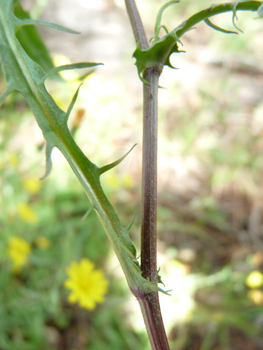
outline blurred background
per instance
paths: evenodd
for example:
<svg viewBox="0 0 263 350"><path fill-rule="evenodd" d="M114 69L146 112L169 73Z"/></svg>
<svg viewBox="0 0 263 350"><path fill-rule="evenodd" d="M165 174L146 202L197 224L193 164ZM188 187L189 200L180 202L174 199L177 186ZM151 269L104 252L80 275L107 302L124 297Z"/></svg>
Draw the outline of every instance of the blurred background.
<svg viewBox="0 0 263 350"><path fill-rule="evenodd" d="M263 166L263 50L262 46L263 22L255 19L256 13L239 13L238 25L244 33L227 35L213 30L202 23L182 37L185 53L173 54L171 61L178 70L165 68L160 81L159 100L159 159L158 182L159 193L158 230L158 266L166 289L172 290L171 296L160 295L164 321L172 350L259 350L263 348L263 178L262 174ZM95 213L91 212L83 223L82 219L90 205L84 192L66 162L57 150L52 153L53 169L48 178L40 182L45 170L43 137L23 97L16 92L6 99L0 111L0 172L1 176L0 221L0 350L87 350L150 349L137 302L129 291L121 269ZM70 1L66 0L22 0L22 5L33 17L63 25L79 31L81 35L72 35L41 26L36 27L48 49L55 66L71 62L88 61L105 63L85 77L76 105L69 119L69 127L76 141L90 160L100 166L110 163L123 155L137 142L136 147L122 163L102 177L103 188L113 204L124 226L129 224L136 213L131 235L139 253L140 245L140 197L142 136L142 89L132 57L135 45L123 0ZM85 257L93 262L96 269L101 269L110 284L104 302L91 311L69 303L67 298L69 291L62 285L67 278L66 269L73 261L80 261ZM49 92L61 108L66 110L84 71L63 72L64 81L48 80L46 85ZM190 1L182 0L180 4L169 7L164 14L162 23L172 30L191 15L211 5L209 0ZM152 37L156 15L165 0L137 0L148 37ZM232 31L231 13L214 18L214 23ZM12 250L14 237L22 255L20 261ZM5 82L1 74L0 87L2 93L5 89Z"/></svg>

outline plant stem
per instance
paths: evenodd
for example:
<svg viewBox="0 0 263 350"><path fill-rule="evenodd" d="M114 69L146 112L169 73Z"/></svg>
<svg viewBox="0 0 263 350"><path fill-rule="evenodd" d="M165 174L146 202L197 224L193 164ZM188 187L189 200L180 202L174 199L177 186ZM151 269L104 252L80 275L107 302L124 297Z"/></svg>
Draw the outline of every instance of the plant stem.
<svg viewBox="0 0 263 350"><path fill-rule="evenodd" d="M146 50L149 46L149 45L144 29L138 9L135 0L125 0L126 7L127 11L131 24L134 36L136 43L140 42L140 48Z"/></svg>
<svg viewBox="0 0 263 350"><path fill-rule="evenodd" d="M142 213L141 236L141 266L142 276L154 283L158 284L157 265L157 230L156 226L157 220L157 148L158 138L157 134L158 126L158 84L160 72L157 67L153 67L146 70L144 77L150 84L143 84L143 97L144 101L143 116L143 157L142 161L143 165L142 176ZM169 346L163 323L159 301L158 292L136 294L142 313L146 327L151 346L153 350L169 350ZM149 46L142 23L136 4L134 0L125 0L127 10L133 30L136 43L140 42L140 46L142 50L146 50Z"/></svg>
<svg viewBox="0 0 263 350"><path fill-rule="evenodd" d="M157 284L157 231L156 227L157 215L157 151L158 107L158 87L159 73L157 68L151 68L146 70L145 78L151 85L143 84L144 95L143 122L143 152L142 187L142 216L141 239L141 267L143 277Z"/></svg>
<svg viewBox="0 0 263 350"><path fill-rule="evenodd" d="M157 284L158 283L157 268L157 189L157 147L158 139L157 135L158 127L158 83L160 73L157 68L148 68L144 77L151 85L144 84L144 107L143 130L143 168L142 191L142 215L141 238L141 264L142 276ZM139 302L147 329L150 342L153 349L164 350L169 350L169 346L163 323L159 302L158 292L152 292L143 296Z"/></svg>
<svg viewBox="0 0 263 350"><path fill-rule="evenodd" d="M144 320L146 327L148 336L151 346L152 350L170 350L162 318L158 295L157 292L152 292L145 295L145 296L138 300Z"/></svg>

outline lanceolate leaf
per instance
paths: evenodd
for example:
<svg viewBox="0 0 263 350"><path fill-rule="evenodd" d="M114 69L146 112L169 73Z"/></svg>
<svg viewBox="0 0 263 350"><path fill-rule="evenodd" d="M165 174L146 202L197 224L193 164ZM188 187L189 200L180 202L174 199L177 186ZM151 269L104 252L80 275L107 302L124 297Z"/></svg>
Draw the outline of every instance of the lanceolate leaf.
<svg viewBox="0 0 263 350"><path fill-rule="evenodd" d="M178 1L171 1L163 5L158 12L155 25L155 35L153 43L157 42L159 38L159 34L160 30L163 26L161 24L162 15L165 9L174 4L176 4L180 2L180 0Z"/></svg>
<svg viewBox="0 0 263 350"><path fill-rule="evenodd" d="M119 219L114 209L104 193L100 183L100 175L105 171L120 163L125 156L113 163L101 168L98 167L87 158L76 144L69 131L67 124L68 117L73 107L78 95L78 89L69 105L67 113L60 109L45 89L44 82L49 73L46 74L42 68L27 55L17 39L15 34L17 30L25 25L40 24L46 25L46 23L34 21L27 19L18 19L13 12L16 0L0 0L0 54L2 67L7 83L7 90L0 98L1 104L5 97L13 91L16 90L23 94L36 118L37 122L43 133L46 143L46 177L51 170L51 156L52 150L55 146L60 150L67 160L82 185L108 236L119 260L124 272L130 288L136 295L148 293L154 290L160 290L156 284L150 282L142 277L136 258L136 253L135 248L129 237L127 229L123 228ZM95 67L98 63L81 63L61 67L50 71L52 73L71 68ZM67 29L55 25L51 25L53 28L68 31Z"/></svg>
<svg viewBox="0 0 263 350"><path fill-rule="evenodd" d="M222 32L226 34L239 34L235 31L232 31L226 30L217 26L214 24L208 19L204 20L205 23L212 28L218 31Z"/></svg>
<svg viewBox="0 0 263 350"><path fill-rule="evenodd" d="M73 97L71 102L68 108L67 112L65 116L67 121L68 121L68 119L73 108L77 99L78 95L81 85L79 85L79 86Z"/></svg>
<svg viewBox="0 0 263 350"><path fill-rule="evenodd" d="M49 77L59 72L68 70L77 69L89 68L94 67L100 65L102 65L102 63L86 62L79 62L77 63L69 64L56 67L52 69L44 76L44 80L43 81Z"/></svg>
<svg viewBox="0 0 263 350"><path fill-rule="evenodd" d="M99 169L99 173L100 175L113 168L120 164L128 155L133 149L136 145L136 143L126 154L114 162L104 166L100 168Z"/></svg>
<svg viewBox="0 0 263 350"><path fill-rule="evenodd" d="M46 168L44 176L40 179L42 180L46 178L50 173L52 169L52 158L51 160L52 151L54 147L54 145L48 142L46 142L46 147L45 151L46 157Z"/></svg>
<svg viewBox="0 0 263 350"><path fill-rule="evenodd" d="M80 34L80 33L69 28L52 23L44 21L28 19L24 19L23 21L24 22L20 24L23 26L30 25L44 25L53 29L54 29L66 32L72 34Z"/></svg>

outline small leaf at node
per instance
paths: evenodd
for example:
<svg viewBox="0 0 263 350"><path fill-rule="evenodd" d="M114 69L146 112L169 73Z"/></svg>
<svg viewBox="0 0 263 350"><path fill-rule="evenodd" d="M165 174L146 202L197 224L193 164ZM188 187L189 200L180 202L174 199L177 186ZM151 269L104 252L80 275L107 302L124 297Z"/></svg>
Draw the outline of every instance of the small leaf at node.
<svg viewBox="0 0 263 350"><path fill-rule="evenodd" d="M103 65L103 63L87 62L78 62L80 63L76 63L64 65L51 69L43 78L39 83L40 84L44 82L48 77L52 75L62 71L74 69L91 68L99 65Z"/></svg>
<svg viewBox="0 0 263 350"><path fill-rule="evenodd" d="M160 273L159 275L160 269L160 267L157 272L158 284L162 284L165 288L165 285L162 280L161 277Z"/></svg>
<svg viewBox="0 0 263 350"><path fill-rule="evenodd" d="M180 0L178 1L171 1L163 5L160 9L157 14L155 26L155 34L153 42L153 44L158 41L159 37L159 33L161 28L165 29L166 33L168 33L168 31L166 27L161 25L161 21L164 10L168 7L172 5L180 2Z"/></svg>
<svg viewBox="0 0 263 350"><path fill-rule="evenodd" d="M44 176L40 179L43 180L50 174L50 173L52 169L52 161L51 157L52 151L54 147L53 145L48 142L46 142L46 167Z"/></svg>
<svg viewBox="0 0 263 350"><path fill-rule="evenodd" d="M125 155L114 162L100 168L99 169L99 175L100 175L113 168L122 162L126 157L133 149L137 144L135 144Z"/></svg>
<svg viewBox="0 0 263 350"><path fill-rule="evenodd" d="M236 6L237 8L237 6L240 1L235 1L237 2L233 4L233 9L232 22L234 27L239 31L243 33L243 31L237 27L236 22L235 24L235 20L238 20Z"/></svg>
<svg viewBox="0 0 263 350"><path fill-rule="evenodd" d="M126 231L129 232L131 228L134 223L136 215L136 213L135 213L131 222L128 226L128 227L125 228Z"/></svg>
<svg viewBox="0 0 263 350"><path fill-rule="evenodd" d="M68 119L73 108L77 99L80 88L82 84L80 84L73 97L66 113L65 118L67 122L68 120Z"/></svg>
<svg viewBox="0 0 263 350"><path fill-rule="evenodd" d="M27 25L44 25L48 27L50 27L57 30L63 31L67 33L74 34L80 34L80 32L78 32L69 28L52 23L44 21L35 20L29 19L24 19L18 27L17 29L20 27Z"/></svg>
<svg viewBox="0 0 263 350"><path fill-rule="evenodd" d="M235 31L230 31L217 26L214 24L208 19L204 20L204 22L210 27L218 31L228 34L239 34Z"/></svg>
<svg viewBox="0 0 263 350"><path fill-rule="evenodd" d="M94 206L92 204L91 206L88 210L84 215L81 220L81 223L83 223L86 219L92 210L93 208L94 210Z"/></svg>

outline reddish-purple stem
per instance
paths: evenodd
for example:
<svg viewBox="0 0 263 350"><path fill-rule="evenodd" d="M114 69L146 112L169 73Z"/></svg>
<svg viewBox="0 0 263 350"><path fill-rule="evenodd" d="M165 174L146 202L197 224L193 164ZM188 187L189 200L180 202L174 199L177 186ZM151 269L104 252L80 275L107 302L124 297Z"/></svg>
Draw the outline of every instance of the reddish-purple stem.
<svg viewBox="0 0 263 350"><path fill-rule="evenodd" d="M157 144L158 114L158 84L160 72L159 73L157 66L146 70L144 77L150 84L143 84L144 93L143 94L144 103L143 114L143 157L142 192L142 215L141 238L141 264L142 276L147 279L156 284L158 283L157 268L157 231L156 227L157 209ZM136 297L140 305L146 327L152 350L170 350L163 323L159 302L158 292L151 292L146 294L140 291L132 291ZM140 42L141 49L147 49L149 46L136 4L134 0L125 0L127 10L133 30L136 42Z"/></svg>

